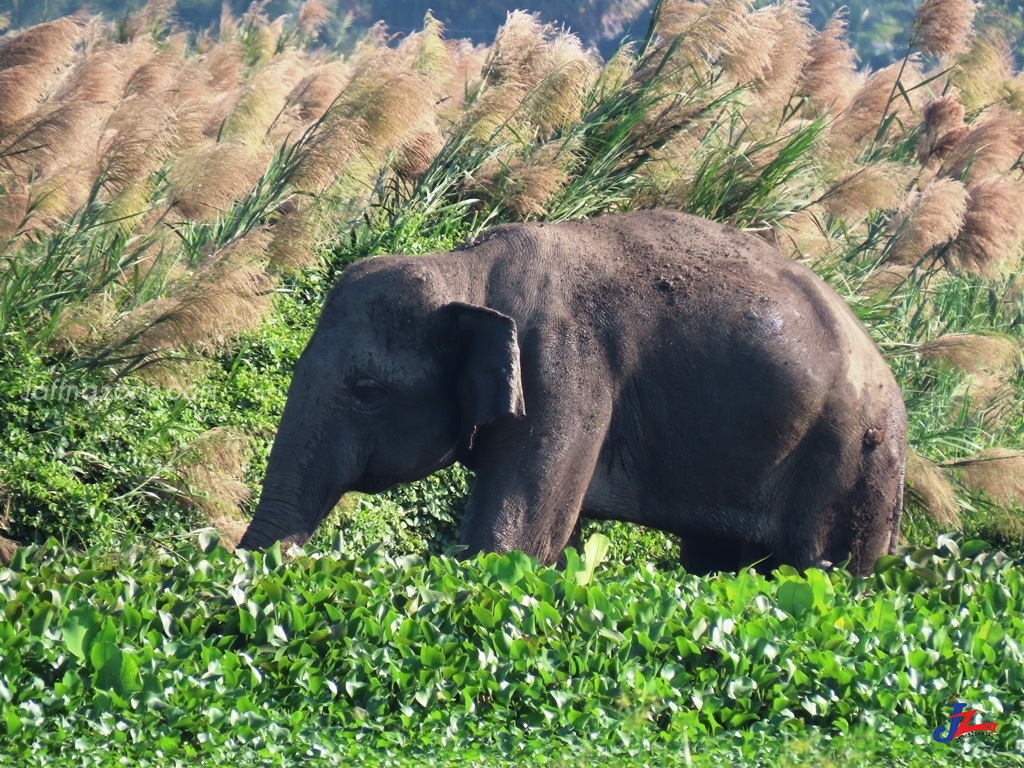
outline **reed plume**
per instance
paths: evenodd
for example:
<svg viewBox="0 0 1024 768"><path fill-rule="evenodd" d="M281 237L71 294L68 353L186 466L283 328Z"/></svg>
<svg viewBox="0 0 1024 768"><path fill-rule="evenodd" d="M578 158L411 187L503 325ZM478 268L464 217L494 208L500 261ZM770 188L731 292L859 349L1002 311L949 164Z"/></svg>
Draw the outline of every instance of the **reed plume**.
<svg viewBox="0 0 1024 768"><path fill-rule="evenodd" d="M971 129L964 123L965 109L954 96L948 95L931 101L926 105L923 115L924 121L917 148L917 158L922 165L935 171Z"/></svg>
<svg viewBox="0 0 1024 768"><path fill-rule="evenodd" d="M968 113L975 113L1000 101L1004 95L1005 84L1012 78L1014 65L1012 50L1003 31L996 27L988 27L983 31L974 35L970 40L966 51L956 58L954 67L948 76L949 84L959 92L961 102Z"/></svg>
<svg viewBox="0 0 1024 768"><path fill-rule="evenodd" d="M854 158L866 141L885 138L885 134L879 135L884 117L891 115L899 117L903 124L911 123L913 113L919 105L907 102L902 93L908 93L912 99L918 97L914 86L921 81L920 67L917 59L911 56L906 62L893 64L870 76L864 84L854 95L849 106L835 119L829 134L829 153L838 165ZM903 85L902 92L897 87L897 80ZM893 121L891 125L898 125L900 121Z"/></svg>
<svg viewBox="0 0 1024 768"><path fill-rule="evenodd" d="M846 40L847 26L845 11L841 10L834 13L823 29L812 37L808 54L808 59L801 72L799 80L793 94L810 102L812 112L819 113L828 110L840 112L847 107L857 86L856 73L857 56Z"/></svg>
<svg viewBox="0 0 1024 768"><path fill-rule="evenodd" d="M936 463L922 456L911 448L907 453L905 480L908 494L918 502L936 522L948 529L960 530L961 526L959 514L959 507L955 490L943 471Z"/></svg>
<svg viewBox="0 0 1024 768"><path fill-rule="evenodd" d="M968 271L983 277L997 277L1006 265L1019 263L1021 242L1024 237L1024 187L1021 182L1007 177L996 177L981 181L969 189L969 200L962 230L945 251L946 266L951 269Z"/></svg>
<svg viewBox="0 0 1024 768"><path fill-rule="evenodd" d="M955 463L956 470L966 487L976 493L987 495L1004 507L1024 507L1024 452L998 447L984 450Z"/></svg>
<svg viewBox="0 0 1024 768"><path fill-rule="evenodd" d="M925 53L940 56L948 56L959 53L964 50L968 38L971 33L977 6L974 0L923 0L916 13L912 24L911 33L912 44Z"/></svg>
<svg viewBox="0 0 1024 768"><path fill-rule="evenodd" d="M933 181L922 190L912 192L900 207L889 226L892 239L887 249L886 261L908 265L920 262L931 249L946 245L960 232L964 224L970 198L968 191L962 183L955 179L941 178Z"/></svg>
<svg viewBox="0 0 1024 768"><path fill-rule="evenodd" d="M843 176L836 182L818 200L831 216L843 218L851 222L864 216L872 210L894 210L900 203L909 180L906 168L893 162L877 161L867 165L861 166Z"/></svg>
<svg viewBox="0 0 1024 768"><path fill-rule="evenodd" d="M244 434L235 428L218 427L197 436L178 460L175 467L183 486L180 490L185 502L202 513L207 523L219 531L222 543L231 548L237 545L247 526L247 521L240 515L239 508L251 498L251 490L243 479L245 469L251 459L251 448Z"/></svg>
<svg viewBox="0 0 1024 768"><path fill-rule="evenodd" d="M1024 150L1024 115L996 109L991 116L984 116L961 137L950 150L938 173L953 178L963 179L968 185L1005 174L1017 164Z"/></svg>

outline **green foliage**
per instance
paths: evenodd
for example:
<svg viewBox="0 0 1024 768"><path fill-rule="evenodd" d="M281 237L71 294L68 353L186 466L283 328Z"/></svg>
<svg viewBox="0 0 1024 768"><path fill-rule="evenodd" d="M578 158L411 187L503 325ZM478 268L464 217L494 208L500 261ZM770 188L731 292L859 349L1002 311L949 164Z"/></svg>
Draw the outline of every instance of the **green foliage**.
<svg viewBox="0 0 1024 768"><path fill-rule="evenodd" d="M231 556L209 535L156 557L113 559L98 553L76 554L55 545L22 550L0 577L0 765L50 765L71 759L77 765L288 764L301 759L323 764L411 764L431 754L433 763L572 765L597 760L667 764L866 765L864 755L896 755L906 765L953 763L1009 766L1024 745L1022 720L1024 580L1013 562L979 543L940 539L937 546L885 559L873 578L782 569L773 581L751 572L705 580L679 573L619 566L615 551L600 565L607 540L592 539L563 571L542 567L519 553L483 556L461 564L445 557L389 559L373 553L354 559L333 554L282 563L280 550ZM996 733L941 746L930 739L954 700L966 701L1000 725Z"/></svg>

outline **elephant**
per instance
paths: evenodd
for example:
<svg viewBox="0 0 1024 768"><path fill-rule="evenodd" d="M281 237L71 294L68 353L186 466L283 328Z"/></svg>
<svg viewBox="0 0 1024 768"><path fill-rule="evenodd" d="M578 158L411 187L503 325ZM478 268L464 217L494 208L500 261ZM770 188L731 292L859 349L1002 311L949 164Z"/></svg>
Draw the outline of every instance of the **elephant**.
<svg viewBox="0 0 1024 768"><path fill-rule="evenodd" d="M250 549L305 543L345 492L377 493L459 462L476 473L459 532L466 552L520 550L546 564L556 562L577 534L581 518L628 521L680 536L680 564L695 574L789 565L800 570L843 562L856 575L870 572L877 558L896 547L903 496L907 418L900 387L873 340L839 295L811 270L753 234L683 213L662 210L621 213L561 223L520 223L497 226L451 252L413 256L389 255L365 259L347 267L328 294L314 332L296 364L255 513L238 547Z"/></svg>

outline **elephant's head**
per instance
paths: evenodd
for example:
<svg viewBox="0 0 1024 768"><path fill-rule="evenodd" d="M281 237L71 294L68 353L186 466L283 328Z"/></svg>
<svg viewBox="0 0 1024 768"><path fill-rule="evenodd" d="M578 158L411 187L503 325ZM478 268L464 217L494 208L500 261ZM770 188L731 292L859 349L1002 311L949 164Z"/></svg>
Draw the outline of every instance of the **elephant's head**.
<svg viewBox="0 0 1024 768"><path fill-rule="evenodd" d="M346 491L378 492L398 483L416 480L452 463L460 449L469 447L476 428L508 414L524 414L516 325L511 318L485 307L458 301L447 281L421 258L381 257L350 267L329 295L314 334L296 364L283 415L272 448L257 511L239 546L250 549L266 547L275 542L304 544Z"/></svg>

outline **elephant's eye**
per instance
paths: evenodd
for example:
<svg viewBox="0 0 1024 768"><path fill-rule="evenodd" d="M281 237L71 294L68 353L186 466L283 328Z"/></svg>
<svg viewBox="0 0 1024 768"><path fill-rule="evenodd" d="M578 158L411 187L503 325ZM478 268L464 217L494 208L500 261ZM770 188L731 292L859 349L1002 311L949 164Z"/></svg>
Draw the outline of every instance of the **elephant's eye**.
<svg viewBox="0 0 1024 768"><path fill-rule="evenodd" d="M361 408L368 410L377 408L381 406L387 393L386 388L380 383L368 377L360 377L351 385L350 390L356 405Z"/></svg>

